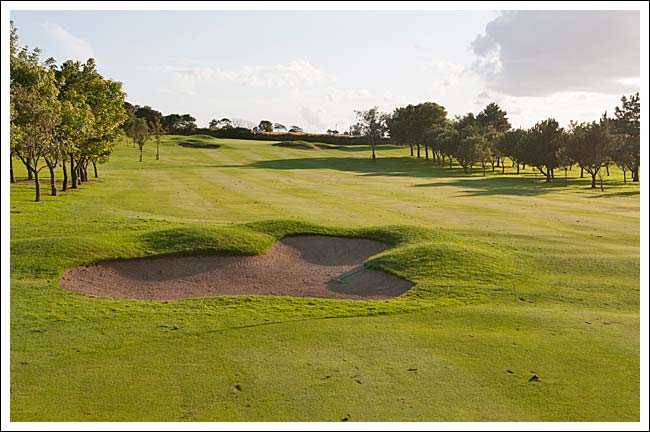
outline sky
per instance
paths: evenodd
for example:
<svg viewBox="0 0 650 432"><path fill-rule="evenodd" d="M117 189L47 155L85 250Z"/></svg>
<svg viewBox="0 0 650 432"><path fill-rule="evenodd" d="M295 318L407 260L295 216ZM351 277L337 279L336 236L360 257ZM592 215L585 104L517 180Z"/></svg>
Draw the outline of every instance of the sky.
<svg viewBox="0 0 650 432"><path fill-rule="evenodd" d="M11 11L11 18L17 26L20 44L41 48L43 58L53 57L58 61L96 59L101 74L122 82L129 103L151 106L164 113L191 113L202 128L213 118L243 119L255 124L264 119L318 133L333 128L344 132L355 120L354 111L378 106L387 113L400 106L433 100L446 108L450 117L470 112L477 113L493 100L506 110L514 127L526 127L552 116L562 123L597 120L605 111L612 113L621 96L640 90L640 12L636 11L313 11Z"/></svg>

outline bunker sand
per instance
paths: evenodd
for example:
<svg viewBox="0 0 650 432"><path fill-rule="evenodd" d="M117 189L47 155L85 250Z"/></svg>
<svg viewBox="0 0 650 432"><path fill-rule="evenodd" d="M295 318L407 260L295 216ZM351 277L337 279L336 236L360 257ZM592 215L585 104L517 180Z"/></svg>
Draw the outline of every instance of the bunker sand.
<svg viewBox="0 0 650 432"><path fill-rule="evenodd" d="M384 272L368 269L357 272L367 258L388 249L385 244L372 240L321 236L294 236L276 242L266 254L257 256L203 256L146 258L120 261L109 261L88 266L80 266L68 269L64 273L59 284L62 289L98 296L125 299L158 300L173 300L204 297L238 295L264 295L363 300L379 300L397 297L414 286L412 282ZM352 273L341 282L335 280L341 276Z"/></svg>

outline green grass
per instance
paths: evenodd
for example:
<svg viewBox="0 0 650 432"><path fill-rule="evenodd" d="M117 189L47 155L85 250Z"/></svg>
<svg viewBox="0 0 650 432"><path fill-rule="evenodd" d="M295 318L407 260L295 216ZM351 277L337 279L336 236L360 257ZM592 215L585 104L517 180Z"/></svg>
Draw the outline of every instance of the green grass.
<svg viewBox="0 0 650 432"><path fill-rule="evenodd" d="M531 172L464 176L461 169L442 168L430 161L408 157L408 149L379 145L377 161L369 160L369 146L345 146L311 152L256 141L226 140L203 136L165 136L160 149L161 161L155 161L155 145L147 143L142 164L133 145L121 143L94 183L33 204L33 186L15 162L19 182L11 186L11 420L22 421L340 420L349 413L351 421L639 421L639 185L624 184L618 169L605 178L605 192L589 189L590 180L571 170L567 188L560 179L548 186ZM367 263L417 282L416 288L391 301L343 301L320 299L243 296L161 302L116 300L90 297L57 289L58 278L66 267L103 260L174 254L260 254L283 236L301 234L336 235L379 239L392 247ZM188 148L178 144L213 145L220 148ZM541 382L527 381L535 373Z"/></svg>

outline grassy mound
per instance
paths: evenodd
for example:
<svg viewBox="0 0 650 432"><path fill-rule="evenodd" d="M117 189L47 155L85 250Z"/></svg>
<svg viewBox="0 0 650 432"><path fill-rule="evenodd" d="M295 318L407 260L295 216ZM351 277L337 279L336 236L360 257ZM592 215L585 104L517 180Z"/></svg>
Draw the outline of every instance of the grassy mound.
<svg viewBox="0 0 650 432"><path fill-rule="evenodd" d="M309 150L334 149L338 149L338 146L330 144L310 142L299 140L295 141L285 141L273 144L272 145L276 147L281 147L298 149Z"/></svg>
<svg viewBox="0 0 650 432"><path fill-rule="evenodd" d="M197 135L185 136L173 136L169 141L173 142L182 147L189 148L212 149L216 149L221 147L221 145L217 139L208 135L198 134Z"/></svg>

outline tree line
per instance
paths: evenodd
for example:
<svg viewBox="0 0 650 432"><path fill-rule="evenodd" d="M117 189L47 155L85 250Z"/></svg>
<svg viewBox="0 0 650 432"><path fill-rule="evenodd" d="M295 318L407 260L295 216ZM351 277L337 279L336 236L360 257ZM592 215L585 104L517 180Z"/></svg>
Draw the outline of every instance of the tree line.
<svg viewBox="0 0 650 432"><path fill-rule="evenodd" d="M392 114L381 113L376 106L366 111L356 111L358 122L356 126L371 142L371 158L376 159L375 144L377 139L389 135L393 143L410 147L411 155L420 158L423 149L426 160L430 157L443 164L448 163L451 169L454 159L468 173L479 164L484 176L489 165L492 171L500 167L504 173L507 158L518 173L527 165L533 167L549 182L555 180L555 171L559 169L566 171L575 165L580 166L582 178L585 172L591 176L592 188L596 188L596 178L600 176L603 168L609 172L609 166L615 164L623 170L625 183L629 172L634 182L639 182L640 148L640 102L638 93L622 97L620 106L615 107L613 117L608 117L606 113L596 122L570 122L567 128L562 128L555 119L551 118L540 121L528 129L512 128L505 111L494 102L489 104L478 114L470 113L449 120L445 108L433 102L429 102L397 108Z"/></svg>
<svg viewBox="0 0 650 432"><path fill-rule="evenodd" d="M95 177L98 176L97 165L106 161L111 153L120 126L126 118L123 105L125 94L122 90L122 83L104 78L97 70L95 62L92 58L83 63L69 60L57 66L53 58L40 61L40 50L18 45L17 31L12 21L10 43L10 166L11 183L15 182L13 166L13 160L16 156L25 166L29 179L35 182L35 201L40 201L39 173L45 168L49 170L51 195L57 196L55 169L60 165L63 171L62 190L75 189L83 182L88 181L88 167L92 165Z"/></svg>

